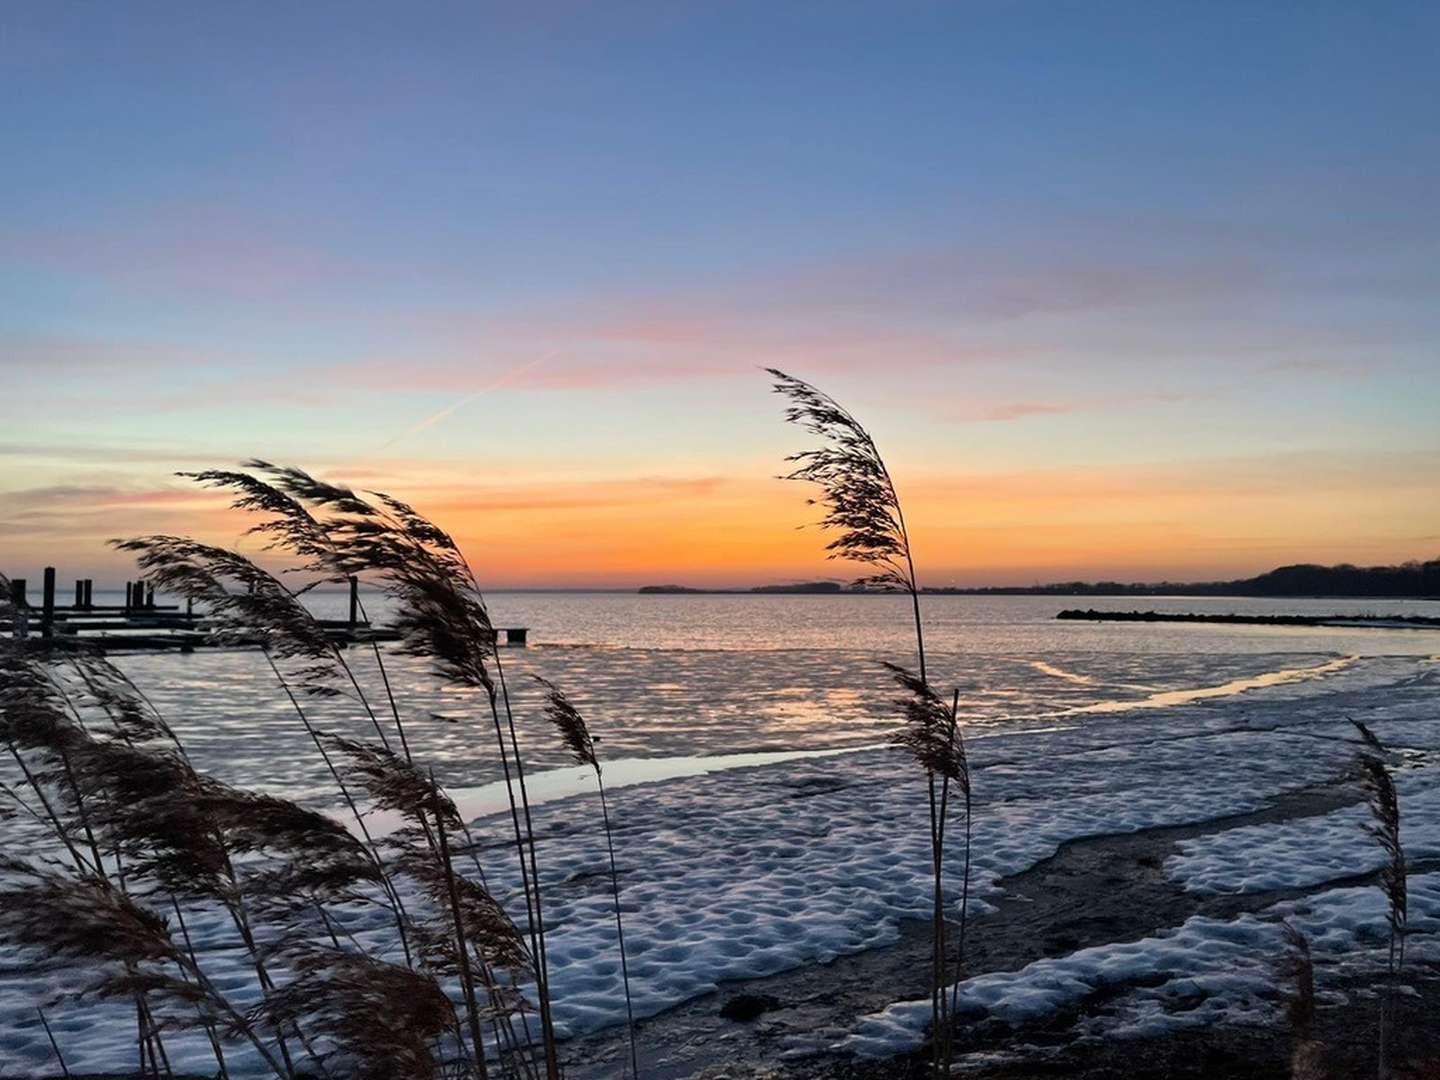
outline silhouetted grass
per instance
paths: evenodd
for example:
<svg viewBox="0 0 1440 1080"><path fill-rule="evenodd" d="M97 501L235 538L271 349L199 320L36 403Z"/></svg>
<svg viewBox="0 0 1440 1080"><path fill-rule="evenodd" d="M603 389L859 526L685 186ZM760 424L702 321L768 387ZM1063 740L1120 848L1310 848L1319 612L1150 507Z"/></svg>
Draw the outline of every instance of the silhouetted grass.
<svg viewBox="0 0 1440 1080"><path fill-rule="evenodd" d="M809 501L825 507L819 526L835 535L827 547L830 556L870 566L874 572L854 582L855 587L904 593L911 599L918 670L884 664L905 694L897 703L906 721L891 741L908 751L927 776L932 865L932 1070L937 1077L950 1071L952 1053L950 1010L945 990L948 961L945 936L944 841L951 785L960 785L966 806L965 898L968 905L970 794L969 766L959 734L958 690L949 708L929 683L919 588L907 525L898 492L873 437L850 412L819 388L776 369L766 369L774 379L773 389L789 401L784 418L818 437L820 446L789 455L794 468L782 478L816 484L822 495Z"/></svg>
<svg viewBox="0 0 1440 1080"><path fill-rule="evenodd" d="M1372 818L1367 830L1387 857L1380 875L1380 886L1388 902L1389 937L1386 988L1382 997L1378 1038L1378 1077L1387 1080L1391 1073L1393 1021L1398 983L1403 966L1408 915L1407 867L1400 832L1400 811L1397 793L1387 765L1388 751L1368 727L1359 721L1352 720L1365 746L1358 760Z"/></svg>
<svg viewBox="0 0 1440 1080"><path fill-rule="evenodd" d="M1324 1062L1325 1047L1315 1039L1314 1027L1316 1006L1315 979L1310 945L1306 936L1288 923L1281 923L1287 949L1277 965L1277 974L1289 984L1285 999L1287 1018L1292 1035L1291 1080L1321 1080L1326 1074Z"/></svg>
<svg viewBox="0 0 1440 1080"><path fill-rule="evenodd" d="M18 635L0 638L0 735L26 786L4 788L5 810L44 826L66 861L7 858L0 866L0 934L25 951L67 959L90 971L87 993L136 1001L138 1057L142 1074L169 1072L161 1030L203 1031L221 1076L228 1074L224 1043L243 1038L274 1075L560 1077L545 958L542 894L516 723L483 594L453 540L407 505L386 495L363 496L315 480L300 471L252 461L252 470L214 470L194 475L203 484L232 490L236 507L265 515L253 532L300 563L315 582L365 574L393 596L403 651L428 660L438 680L479 694L489 713L507 785L527 917L523 932L488 891L475 845L465 842L476 878L459 868L455 840L468 832L450 799L418 761L377 647L389 716L384 723L347 656L291 588L244 556L184 537L151 536L119 541L157 587L193 601L215 641L256 643L354 819L355 831L288 801L234 787L196 770L170 724L135 685L97 653L52 651ZM184 922L186 908L224 910L250 958L252 987L234 999L209 972ZM384 908L395 926L395 947L361 944L332 911L358 905ZM375 740L348 739L316 728L304 703L314 697L363 714ZM406 824L382 841L371 836L365 817L376 808L397 813ZM458 1004L442 988L459 984Z"/></svg>
<svg viewBox="0 0 1440 1080"><path fill-rule="evenodd" d="M577 764L588 766L594 771L602 812L602 821L606 838L618 944L625 997L632 1075L637 1078L640 1074L627 957L625 949L619 885L613 838L601 767L595 751L595 742L583 717L563 692L550 681L539 676L533 676L546 690L546 714L561 736L562 740Z"/></svg>

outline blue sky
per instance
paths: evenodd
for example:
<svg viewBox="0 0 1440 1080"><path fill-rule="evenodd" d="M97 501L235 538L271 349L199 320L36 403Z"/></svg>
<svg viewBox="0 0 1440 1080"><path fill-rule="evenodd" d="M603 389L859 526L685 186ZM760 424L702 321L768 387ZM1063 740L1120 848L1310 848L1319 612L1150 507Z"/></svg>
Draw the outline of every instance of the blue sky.
<svg viewBox="0 0 1440 1080"><path fill-rule="evenodd" d="M494 569L510 583L626 583L668 570L710 580L782 578L821 571L812 537L756 535L797 493L769 485L777 457L794 447L755 367L775 363L825 384L869 418L933 524L932 563L946 580L1223 574L1299 558L1385 560L1440 552L1437 322L1440 8L1419 4L679 4L252 5L16 3L0 14L0 122L8 150L0 232L0 361L19 390L0 404L0 564L32 565L50 551L105 572L104 528L195 525L222 537L232 524L177 490L169 468L260 453L406 494L477 534L582 536L588 546ZM1062 493L1095 490L1092 507L1069 507Z"/></svg>

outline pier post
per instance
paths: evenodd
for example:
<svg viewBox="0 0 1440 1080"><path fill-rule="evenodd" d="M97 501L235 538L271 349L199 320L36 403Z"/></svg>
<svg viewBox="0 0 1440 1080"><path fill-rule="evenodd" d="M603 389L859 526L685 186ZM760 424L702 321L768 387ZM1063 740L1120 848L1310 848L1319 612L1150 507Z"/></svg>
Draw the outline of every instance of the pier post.
<svg viewBox="0 0 1440 1080"><path fill-rule="evenodd" d="M133 590L133 583L127 580L125 583L125 594L124 607L127 612L132 607Z"/></svg>
<svg viewBox="0 0 1440 1080"><path fill-rule="evenodd" d="M84 583L83 579L76 579L75 583L73 608L77 610L83 607L84 601Z"/></svg>
<svg viewBox="0 0 1440 1080"><path fill-rule="evenodd" d="M349 589L349 627L351 631L355 630L358 624L359 603L358 592L358 577L353 575L348 577Z"/></svg>
<svg viewBox="0 0 1440 1080"><path fill-rule="evenodd" d="M83 605L88 611L93 605L93 579L87 579L84 579Z"/></svg>
<svg viewBox="0 0 1440 1080"><path fill-rule="evenodd" d="M42 637L49 639L53 634L56 593L56 569L52 567L45 567L43 573L42 598L42 618L41 625Z"/></svg>
<svg viewBox="0 0 1440 1080"><path fill-rule="evenodd" d="M145 607L148 609L154 609L156 605L155 602L155 593L153 584L147 584L145 594Z"/></svg>
<svg viewBox="0 0 1440 1080"><path fill-rule="evenodd" d="M28 633L28 603L26 597L26 579L11 579L10 586L10 599L14 608L14 626L13 631L15 638L24 640Z"/></svg>

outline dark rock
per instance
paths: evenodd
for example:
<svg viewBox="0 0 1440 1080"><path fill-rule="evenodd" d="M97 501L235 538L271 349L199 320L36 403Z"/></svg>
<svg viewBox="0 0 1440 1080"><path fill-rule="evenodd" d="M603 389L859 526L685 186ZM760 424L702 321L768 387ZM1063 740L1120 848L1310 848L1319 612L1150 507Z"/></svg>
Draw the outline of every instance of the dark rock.
<svg viewBox="0 0 1440 1080"><path fill-rule="evenodd" d="M732 997L724 1003L720 1010L720 1016L725 1019L737 1022L746 1022L753 1021L765 1012L779 1005L778 1000L772 996L743 993Z"/></svg>

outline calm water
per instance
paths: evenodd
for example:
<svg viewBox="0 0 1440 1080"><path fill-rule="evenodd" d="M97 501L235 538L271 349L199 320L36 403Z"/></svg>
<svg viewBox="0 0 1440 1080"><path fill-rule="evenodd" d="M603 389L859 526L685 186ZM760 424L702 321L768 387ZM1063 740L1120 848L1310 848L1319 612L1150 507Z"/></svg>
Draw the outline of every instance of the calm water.
<svg viewBox="0 0 1440 1080"><path fill-rule="evenodd" d="M881 742L896 720L879 660L914 664L909 602L899 597L729 596L497 593L490 598L495 623L530 626L532 647L501 652L529 759L538 770L567 764L539 713L532 673L554 680L582 707L607 757L644 759L859 746ZM1211 695L1227 696L1277 679L1319 686L1337 679L1398 678L1440 655L1440 631L1071 623L1053 618L1075 598L941 596L922 600L933 680L959 689L970 729L1040 727L1082 722L1089 714L1134 708L1139 723L1148 710ZM170 715L198 758L219 768L231 779L301 796L328 789L321 765L258 653L202 651L191 655L134 655L120 661ZM483 698L434 683L420 663L396 654L386 649L386 667L415 742L450 784L481 784L495 779L497 766ZM1440 614L1434 602L1282 601L1204 598L1084 598L1083 607L1185 611ZM366 724L352 705L314 700L305 707L323 727L364 735ZM383 700L373 656L360 649L350 651L360 677ZM313 599L323 615L342 615L346 598L333 593ZM371 614L383 622L384 600L369 597Z"/></svg>

